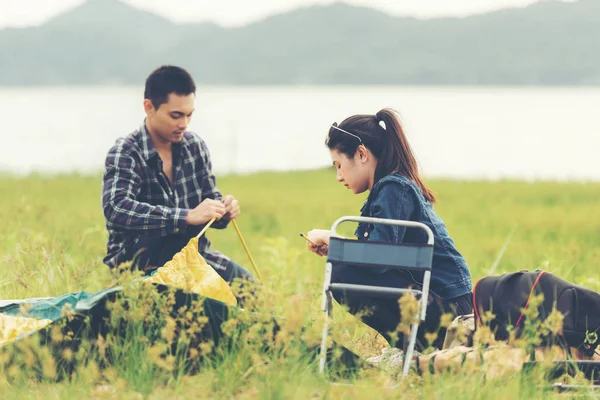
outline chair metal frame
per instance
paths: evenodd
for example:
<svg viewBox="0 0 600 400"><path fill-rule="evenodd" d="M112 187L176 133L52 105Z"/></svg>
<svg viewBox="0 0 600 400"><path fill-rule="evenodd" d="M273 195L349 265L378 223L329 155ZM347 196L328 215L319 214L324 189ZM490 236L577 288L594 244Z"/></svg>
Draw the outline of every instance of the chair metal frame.
<svg viewBox="0 0 600 400"><path fill-rule="evenodd" d="M425 320L429 293L433 252L434 236L431 230L427 225L412 221L397 220L354 216L344 216L335 221L332 226L323 288L322 309L326 315L322 336L320 351L319 370L320 374L324 374L326 365L327 341L333 302L333 290L340 290L380 297L395 297L399 298L406 293L410 293L416 296L421 296L421 304L419 312L416 316L416 322L412 323L409 340L404 357L402 379L408 374L415 347L417 332L420 322ZM332 271L336 263L350 264L366 268L392 268L400 270L424 271L424 278L421 290L412 289L338 283L331 283ZM411 244L372 242L341 238L337 233L338 226L344 222L350 222L391 225L422 229L428 234L427 244L417 245Z"/></svg>

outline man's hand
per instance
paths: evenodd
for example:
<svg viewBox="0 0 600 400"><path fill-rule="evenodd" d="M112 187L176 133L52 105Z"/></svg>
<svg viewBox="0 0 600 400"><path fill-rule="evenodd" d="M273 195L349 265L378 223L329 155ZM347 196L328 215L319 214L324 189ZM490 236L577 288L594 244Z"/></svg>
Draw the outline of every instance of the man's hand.
<svg viewBox="0 0 600 400"><path fill-rule="evenodd" d="M328 248L330 236L330 230L315 229L307 232L307 238L314 243L314 245L307 241L307 246L308 250L320 256L324 256L328 254Z"/></svg>
<svg viewBox="0 0 600 400"><path fill-rule="evenodd" d="M210 199L206 199L193 209L189 211L187 216L186 221L188 225L201 225L206 223L213 218L219 219L223 217L226 213L226 207L222 202L215 200Z"/></svg>
<svg viewBox="0 0 600 400"><path fill-rule="evenodd" d="M241 212L240 209L238 201L231 195L228 195L224 197L222 201L226 211L225 218L229 219L227 220L232 220L239 216Z"/></svg>

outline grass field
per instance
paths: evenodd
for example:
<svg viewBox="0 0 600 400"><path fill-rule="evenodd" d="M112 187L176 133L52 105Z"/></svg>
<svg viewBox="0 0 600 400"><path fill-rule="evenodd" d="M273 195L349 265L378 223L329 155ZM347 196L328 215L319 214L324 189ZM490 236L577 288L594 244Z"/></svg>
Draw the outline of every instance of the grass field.
<svg viewBox="0 0 600 400"><path fill-rule="evenodd" d="M469 265L474 280L488 274L543 268L578 284L600 291L600 184L594 183L555 183L430 181L430 185L438 194L437 210ZM357 378L353 387L332 386L318 378L313 366L299 355L256 353L243 349L223 358L192 376L182 376L162 369L144 369L134 377L122 373L123 367L93 374L82 374L68 382L38 382L26 380L16 384L0 376L3 398L58 398L75 397L140 398L144 397L245 398L513 398L519 395L538 396L534 383L521 381L518 376L504 382L486 380L483 374L437 376L424 379L413 377L396 389L385 389L393 383L387 373L367 370ZM0 299L52 296L83 290L93 292L114 284L114 278L102 262L107 238L100 203L101 176L59 176L0 177ZM358 215L365 195L355 196L335 182L334 170L302 172L266 173L219 178L218 185L223 193L236 195L243 209L238 223L265 281L269 302L264 303L269 311L306 323L320 317L319 302L324 260L307 252L299 233L315 228L327 228L341 215ZM364 355L378 354L382 346L373 333L338 310L341 340ZM233 229L208 233L214 247L251 269L246 255ZM131 360L128 369L135 369L145 362Z"/></svg>

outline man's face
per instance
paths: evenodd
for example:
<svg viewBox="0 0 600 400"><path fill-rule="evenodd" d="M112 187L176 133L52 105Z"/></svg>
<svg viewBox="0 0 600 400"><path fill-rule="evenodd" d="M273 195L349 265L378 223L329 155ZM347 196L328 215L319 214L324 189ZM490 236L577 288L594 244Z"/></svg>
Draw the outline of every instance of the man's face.
<svg viewBox="0 0 600 400"><path fill-rule="evenodd" d="M157 139L165 143L179 143L183 138L183 134L186 130L195 108L195 94L183 95L179 95L173 93L169 94L167 103L161 104L157 109L153 106L151 101L147 99L143 102L147 116L147 121L148 129L155 133Z"/></svg>

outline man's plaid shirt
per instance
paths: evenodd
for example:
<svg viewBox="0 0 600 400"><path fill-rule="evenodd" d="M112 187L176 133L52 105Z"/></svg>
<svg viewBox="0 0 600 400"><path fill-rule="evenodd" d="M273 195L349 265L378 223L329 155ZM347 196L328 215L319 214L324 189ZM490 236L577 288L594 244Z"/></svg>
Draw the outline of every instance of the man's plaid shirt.
<svg viewBox="0 0 600 400"><path fill-rule="evenodd" d="M123 258L125 251L136 245L141 235L152 236L166 236L184 231L187 225L185 221L189 210L194 208L207 198L219 200L223 197L216 186L208 150L205 142L193 133L185 132L181 142L173 145L173 184L169 181L163 171L163 165L158 153L154 147L144 123L140 128L126 137L118 139L107 155L103 180L102 204L109 236L104 263L111 267L116 267ZM199 241L200 253L213 268L224 270L231 260L217 251L210 250L210 242L204 234ZM229 222L223 219L214 223L212 227L223 229Z"/></svg>

